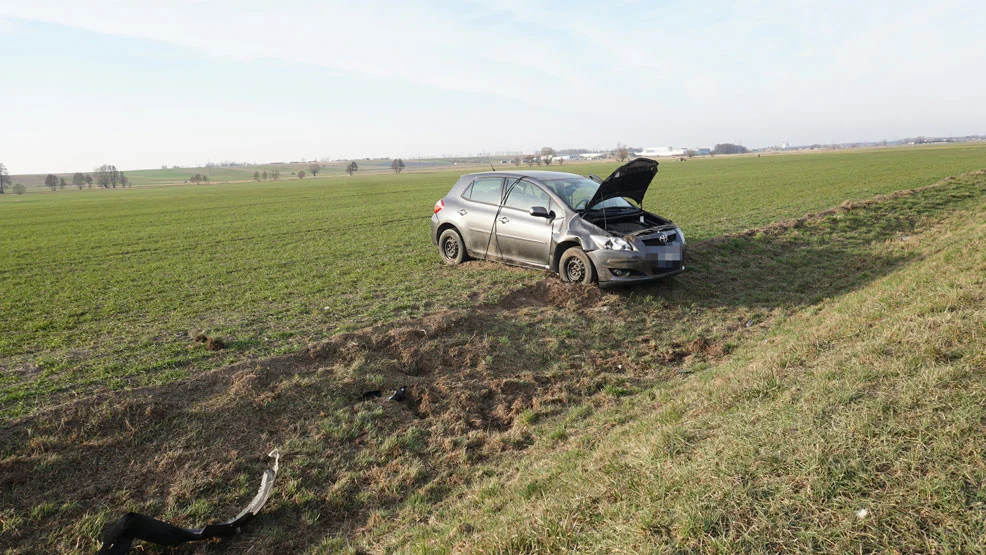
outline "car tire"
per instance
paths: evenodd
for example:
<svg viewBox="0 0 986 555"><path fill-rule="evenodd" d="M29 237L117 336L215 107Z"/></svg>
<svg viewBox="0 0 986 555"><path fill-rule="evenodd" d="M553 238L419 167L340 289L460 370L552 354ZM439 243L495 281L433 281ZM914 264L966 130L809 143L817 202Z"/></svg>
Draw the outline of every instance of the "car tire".
<svg viewBox="0 0 986 555"><path fill-rule="evenodd" d="M442 232L438 241L439 247L439 251L445 263L451 265L457 265L468 259L463 239L455 229L451 228Z"/></svg>
<svg viewBox="0 0 986 555"><path fill-rule="evenodd" d="M579 247L571 247L563 253L559 261L559 273L562 281L569 283L578 283L584 285L590 285L596 281L596 271L591 261L586 253Z"/></svg>

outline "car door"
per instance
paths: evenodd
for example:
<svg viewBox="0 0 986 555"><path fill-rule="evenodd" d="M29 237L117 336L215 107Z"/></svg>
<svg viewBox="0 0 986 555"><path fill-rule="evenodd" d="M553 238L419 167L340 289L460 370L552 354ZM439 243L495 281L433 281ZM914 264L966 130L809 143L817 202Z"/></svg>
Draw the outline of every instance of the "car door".
<svg viewBox="0 0 986 555"><path fill-rule="evenodd" d="M548 267L553 218L536 217L530 214L531 208L537 206L551 210L552 206L549 195L536 184L525 179L517 182L509 191L496 222L496 229L495 241L500 255L504 261L540 267Z"/></svg>
<svg viewBox="0 0 986 555"><path fill-rule="evenodd" d="M464 224L462 231L467 251L472 256L479 258L498 258L495 242L490 240L494 225L494 217L497 213L502 195L503 177L482 176L475 179L464 191L461 196L463 202L461 208L457 211Z"/></svg>

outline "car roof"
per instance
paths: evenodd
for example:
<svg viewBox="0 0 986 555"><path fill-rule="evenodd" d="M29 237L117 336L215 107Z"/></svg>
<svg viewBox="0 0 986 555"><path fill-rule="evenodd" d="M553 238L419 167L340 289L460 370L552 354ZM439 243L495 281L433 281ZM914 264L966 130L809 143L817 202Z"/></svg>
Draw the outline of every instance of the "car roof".
<svg viewBox="0 0 986 555"><path fill-rule="evenodd" d="M504 170L506 171L486 172L481 172L463 175L462 178L491 177L527 177L541 181L555 179L563 179L577 177L584 177L577 174L555 171L529 170Z"/></svg>

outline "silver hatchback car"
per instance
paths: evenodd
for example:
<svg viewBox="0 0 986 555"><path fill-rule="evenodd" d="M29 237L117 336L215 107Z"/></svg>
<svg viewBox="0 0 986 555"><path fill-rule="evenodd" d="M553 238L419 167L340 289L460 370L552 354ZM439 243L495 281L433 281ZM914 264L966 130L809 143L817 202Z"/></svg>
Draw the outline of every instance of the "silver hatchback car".
<svg viewBox="0 0 986 555"><path fill-rule="evenodd" d="M675 275L683 271L684 234L672 221L640 209L647 188L658 171L658 162L640 157L620 167L604 180L569 173L546 171L499 171L462 175L446 196L436 203L431 221L431 236L445 262L456 265L470 258L486 259L558 272L563 281L587 284L597 282L602 286L650 281Z"/></svg>

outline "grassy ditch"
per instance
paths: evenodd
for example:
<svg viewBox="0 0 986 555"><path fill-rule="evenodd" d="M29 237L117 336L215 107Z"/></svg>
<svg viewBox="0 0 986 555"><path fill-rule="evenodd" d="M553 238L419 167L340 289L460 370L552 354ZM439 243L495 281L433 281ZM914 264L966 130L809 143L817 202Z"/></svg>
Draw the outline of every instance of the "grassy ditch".
<svg viewBox="0 0 986 555"><path fill-rule="evenodd" d="M971 210L958 212L939 222L927 222L910 232L883 235L869 256L893 266L869 278L866 282L789 314L755 341L743 341L727 360L696 369L688 379L659 382L610 409L574 420L569 413L543 423L557 441L543 441L511 468L480 480L441 508L439 518L392 528L377 541L409 551L520 552L973 552L982 550L986 527L986 447L982 440L986 392L986 228L982 227L986 204L980 196ZM840 229L854 221L850 211L777 232L789 237L796 230ZM884 206L907 204L908 210L927 205L928 196L918 195L894 200ZM833 278L812 266L799 268L823 281ZM867 227L855 221L856 235L867 235ZM756 243L759 233L737 239ZM872 217L876 228L888 220Z"/></svg>

